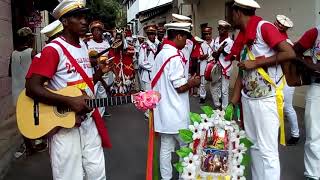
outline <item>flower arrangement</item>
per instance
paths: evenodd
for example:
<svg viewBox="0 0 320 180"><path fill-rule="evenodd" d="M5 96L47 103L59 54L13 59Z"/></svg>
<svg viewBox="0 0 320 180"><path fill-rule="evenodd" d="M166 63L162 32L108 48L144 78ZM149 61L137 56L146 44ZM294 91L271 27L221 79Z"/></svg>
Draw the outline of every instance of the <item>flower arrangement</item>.
<svg viewBox="0 0 320 180"><path fill-rule="evenodd" d="M159 93L155 91L151 90L143 92L141 92L137 93L133 95L134 99L134 103L137 108L138 109L144 111L155 108L157 103L160 101L160 97L161 97Z"/></svg>
<svg viewBox="0 0 320 180"><path fill-rule="evenodd" d="M247 151L252 144L246 137L246 135L244 131L240 129L236 121L230 119L232 116L230 111L225 112L218 110L214 110L208 106L200 107L205 114L190 113L191 124L190 124L188 129L179 130L179 135L184 142L190 145L187 147L183 147L176 152L182 161L175 164L177 171L181 174L181 178L185 180L220 179L245 180L245 167L248 166L250 158L247 154Z"/></svg>

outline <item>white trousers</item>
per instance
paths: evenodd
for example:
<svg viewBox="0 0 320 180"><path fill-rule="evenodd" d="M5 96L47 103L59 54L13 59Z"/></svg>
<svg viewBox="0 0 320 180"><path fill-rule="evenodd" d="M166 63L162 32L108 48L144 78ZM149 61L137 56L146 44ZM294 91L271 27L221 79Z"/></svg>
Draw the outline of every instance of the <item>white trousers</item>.
<svg viewBox="0 0 320 180"><path fill-rule="evenodd" d="M172 166L171 162L172 158L172 152L176 151L175 150L176 144L177 142L179 145L179 147L183 147L187 145L187 144L183 142L180 138L178 134L160 134L161 139L160 150L160 171L162 179L163 180L171 180L172 178Z"/></svg>
<svg viewBox="0 0 320 180"><path fill-rule="evenodd" d="M250 99L246 97L242 96L243 117L244 121L245 131L249 139L253 144L250 151L251 152L252 164L251 170L252 172L252 180L280 180L280 167L278 147L278 138L279 126L280 126L275 97L270 97L262 99Z"/></svg>
<svg viewBox="0 0 320 180"><path fill-rule="evenodd" d="M316 179L320 179L320 115L319 111L320 103L320 84L314 85L316 84L312 84L309 88L306 95L305 118L306 139L305 146L304 165L305 163L305 176Z"/></svg>
<svg viewBox="0 0 320 180"><path fill-rule="evenodd" d="M82 123L81 127L77 128L77 127L70 129L60 129L50 140L50 154L53 177L54 180L106 180L105 169L105 161L104 156L103 149L101 145L101 140L94 122L91 117Z"/></svg>
<svg viewBox="0 0 320 180"><path fill-rule="evenodd" d="M204 76L201 76L200 79L201 82L200 83L199 92L200 98L205 99L206 97L206 87L207 81L206 81Z"/></svg>
<svg viewBox="0 0 320 180"><path fill-rule="evenodd" d="M221 106L220 99L221 97L222 101L222 109L224 109L227 107L229 99L229 86L230 80L228 79L224 76L222 76L222 77L219 81L214 83L210 83L210 90L212 97L214 106L216 107L220 107Z"/></svg>
<svg viewBox="0 0 320 180"><path fill-rule="evenodd" d="M291 131L291 136L294 137L298 137L300 136L298 123L297 119L297 115L296 112L293 107L292 100L293 102L293 97L295 89L295 87L290 87L286 84L283 91L284 93L284 113L288 120L290 125Z"/></svg>

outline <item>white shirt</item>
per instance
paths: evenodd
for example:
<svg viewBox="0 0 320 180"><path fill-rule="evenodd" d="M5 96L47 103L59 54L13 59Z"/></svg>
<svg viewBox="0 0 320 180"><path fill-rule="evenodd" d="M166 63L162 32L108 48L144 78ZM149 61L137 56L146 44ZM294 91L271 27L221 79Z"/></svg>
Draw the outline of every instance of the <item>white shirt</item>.
<svg viewBox="0 0 320 180"><path fill-rule="evenodd" d="M48 83L48 88L54 90L58 90L64 88L68 86L74 86L85 91L89 95L87 96L93 97L93 92L89 89L88 85L84 82L82 76L76 71L63 51L57 44L53 43L48 43L45 48L50 47L54 48L57 52L59 56L57 71L56 72ZM80 47L76 47L68 43L64 40L59 37L54 40L59 42L64 46L83 69L86 73L90 79L93 79L93 69L92 69L88 54L88 50L84 42L80 39Z"/></svg>
<svg viewBox="0 0 320 180"><path fill-rule="evenodd" d="M233 46L233 40L229 37L224 40L220 43L220 38L219 36L215 39L214 44L214 51L217 52L218 50L224 43L225 42L227 43L225 47L224 48L224 52L227 52L225 53L230 54L232 46ZM224 69L226 70L227 76L230 76L230 72L232 68L231 67L232 61L226 61L225 58L226 58L224 54L222 52L219 57L219 61L223 68Z"/></svg>
<svg viewBox="0 0 320 180"><path fill-rule="evenodd" d="M169 63L165 66L164 70L160 78L153 89L161 94L161 99L158 105L154 110L154 123L155 131L160 133L173 134L178 134L179 129L184 129L188 128L189 122L189 113L190 109L189 100L189 96L188 91L184 93L178 93L176 89L186 84L187 83L186 68L188 68L182 58L182 52L180 51L180 56L175 57L171 59ZM159 70L165 61L171 57L178 54L178 50L174 47L168 44L165 44L160 52L156 57L154 65L152 69L152 74L156 74Z"/></svg>
<svg viewBox="0 0 320 180"><path fill-rule="evenodd" d="M110 47L110 43L109 45L108 41L104 40L100 43L97 42L92 39L91 40L87 42L88 47L89 51L92 50L94 50L98 52L99 53L103 51L104 50L105 50ZM107 53L103 54L103 56L107 56L108 55L108 51Z"/></svg>
<svg viewBox="0 0 320 180"><path fill-rule="evenodd" d="M151 72L155 59L155 58L157 51L158 46L157 42L152 43L150 40L148 40L142 44L139 52L139 56L138 63L140 68L142 69L141 74L141 80L148 83L149 82L151 82Z"/></svg>
<svg viewBox="0 0 320 180"><path fill-rule="evenodd" d="M200 76L203 76L204 75L207 64L208 61L213 60L212 54L214 51L214 39L211 39L213 40L209 43L206 41L201 44L201 49L204 55L208 55L208 58L205 60L200 61Z"/></svg>
<svg viewBox="0 0 320 180"><path fill-rule="evenodd" d="M18 97L21 92L25 87L25 77L32 61L31 56L33 48L28 48L22 51L14 51L12 52L11 61L12 82L12 91L13 103L16 104Z"/></svg>

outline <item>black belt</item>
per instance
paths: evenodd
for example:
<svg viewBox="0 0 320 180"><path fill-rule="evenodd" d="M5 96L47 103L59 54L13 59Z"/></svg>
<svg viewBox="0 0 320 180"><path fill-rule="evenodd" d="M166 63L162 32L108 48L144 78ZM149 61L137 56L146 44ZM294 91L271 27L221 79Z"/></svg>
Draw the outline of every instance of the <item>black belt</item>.
<svg viewBox="0 0 320 180"><path fill-rule="evenodd" d="M320 83L320 78L315 78L314 81L316 83Z"/></svg>

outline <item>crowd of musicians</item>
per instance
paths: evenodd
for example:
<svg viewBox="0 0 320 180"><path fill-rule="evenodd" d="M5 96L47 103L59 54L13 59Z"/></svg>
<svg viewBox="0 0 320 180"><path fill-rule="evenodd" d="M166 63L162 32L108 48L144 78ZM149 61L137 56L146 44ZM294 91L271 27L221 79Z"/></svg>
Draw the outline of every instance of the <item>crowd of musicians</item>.
<svg viewBox="0 0 320 180"><path fill-rule="evenodd" d="M201 37L192 34L192 18L177 14L172 14L172 21L162 26L154 24L145 25L142 35L133 35L129 29L117 29L107 32L102 21L86 22L85 17L85 1L73 0L63 0L51 13L57 20L40 31L48 37L48 41L41 53L35 54L31 47L32 31L28 28L23 28L18 31L20 47L11 54L11 72L13 79L13 95L15 103L22 89L26 87L28 96L55 105L66 104L82 117L75 128L60 130L48 140L54 180L79 180L85 178L91 180L106 180L103 147L110 148L111 144L106 131L97 124L98 119L83 115L91 111L85 104L83 97L71 98L51 93L45 87L56 90L69 86L74 86L87 92L88 96L99 98L124 95L153 89L161 94L161 101L154 110L154 130L160 134L160 170L162 179L167 180L172 179L171 154L177 142L181 146L185 145L177 135L179 130L189 126L190 96L198 97L200 105L208 101L217 109L225 110L241 103L244 128L253 145L251 149L253 180L280 180L280 164L278 148L278 137L284 135L279 130L283 125L280 111L284 103L284 113L288 120L291 130L290 139L281 144L296 145L300 138L297 116L292 104L294 87L290 87L290 77L286 73L286 67L281 65L292 62L294 58L303 56L307 50L311 50L312 65L318 66L320 61L320 27L311 28L294 44L287 35L287 30L293 27L293 22L285 15L277 15L273 24L255 15L255 10L261 8L255 0L235 0L233 7L233 24L221 19L212 27L201 27ZM320 176L320 116L317 109L320 105L320 77L310 76L311 82L306 95L305 119L306 137L304 162L305 166L305 177L309 180L318 180ZM88 90L88 83L70 61L73 57L95 85L94 89ZM234 69L239 69L234 87L230 86L230 79ZM235 40L230 37L230 32L235 29L240 30ZM103 108L99 108L100 116L111 116ZM31 149L35 147L26 139L25 144ZM213 32L217 32L218 36L213 38ZM150 114L146 111L146 120ZM231 96L228 89L233 89Z"/></svg>

